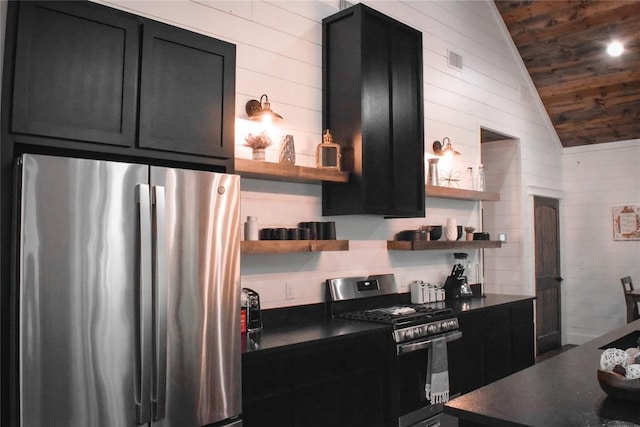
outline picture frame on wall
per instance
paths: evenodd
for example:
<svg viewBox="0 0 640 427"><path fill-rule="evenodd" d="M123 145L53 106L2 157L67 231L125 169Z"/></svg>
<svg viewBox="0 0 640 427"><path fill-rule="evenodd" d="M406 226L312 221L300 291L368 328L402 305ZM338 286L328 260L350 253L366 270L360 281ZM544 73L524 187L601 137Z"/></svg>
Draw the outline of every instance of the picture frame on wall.
<svg viewBox="0 0 640 427"><path fill-rule="evenodd" d="M627 240L640 240L640 206L636 205L627 205L623 206L614 206L612 209L613 235L613 239L622 241Z"/></svg>

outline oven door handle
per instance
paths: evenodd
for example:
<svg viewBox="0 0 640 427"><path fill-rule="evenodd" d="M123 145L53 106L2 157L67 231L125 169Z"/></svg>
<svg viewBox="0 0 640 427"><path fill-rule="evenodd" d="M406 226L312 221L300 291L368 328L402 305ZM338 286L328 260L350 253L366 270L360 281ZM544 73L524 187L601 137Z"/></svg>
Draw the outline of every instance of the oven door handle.
<svg viewBox="0 0 640 427"><path fill-rule="evenodd" d="M420 350L431 347L433 344L434 339L433 337L427 340L414 342L405 344L401 344L397 345L397 355L405 354ZM445 337L447 342L451 342L460 339L462 336L462 332L458 330L446 333L438 336L437 338L441 337Z"/></svg>

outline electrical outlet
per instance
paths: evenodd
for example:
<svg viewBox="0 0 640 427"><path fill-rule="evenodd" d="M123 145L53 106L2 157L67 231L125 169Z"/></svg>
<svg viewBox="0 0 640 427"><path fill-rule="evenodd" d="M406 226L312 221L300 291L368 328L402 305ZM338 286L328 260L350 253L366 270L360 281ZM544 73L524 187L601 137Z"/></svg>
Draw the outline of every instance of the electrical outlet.
<svg viewBox="0 0 640 427"><path fill-rule="evenodd" d="M294 299L294 293L293 286L288 283L285 283L285 289L286 299L289 300Z"/></svg>

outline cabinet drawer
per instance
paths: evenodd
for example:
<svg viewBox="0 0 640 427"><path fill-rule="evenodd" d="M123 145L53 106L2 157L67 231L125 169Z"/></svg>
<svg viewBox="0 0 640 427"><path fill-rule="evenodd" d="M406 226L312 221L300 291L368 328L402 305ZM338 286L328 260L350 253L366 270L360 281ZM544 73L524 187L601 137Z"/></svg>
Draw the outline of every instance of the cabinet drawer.
<svg viewBox="0 0 640 427"><path fill-rule="evenodd" d="M247 355L243 356L243 370L242 374L243 392L243 400L248 401L262 399L268 396L280 394L288 391L292 387L291 364L293 360L291 352L279 352L273 354L247 357Z"/></svg>
<svg viewBox="0 0 640 427"><path fill-rule="evenodd" d="M485 312L486 326L488 331L495 329L508 329L511 324L511 311L509 307L497 307L499 308L494 308Z"/></svg>
<svg viewBox="0 0 640 427"><path fill-rule="evenodd" d="M293 377L293 381L296 387L302 386L306 386L310 384L323 382L334 377L338 377L342 375L341 369L339 368L342 364L344 354L338 345L326 344L311 347L298 352L289 368Z"/></svg>
<svg viewBox="0 0 640 427"><path fill-rule="evenodd" d="M514 326L533 322L533 305L532 301L529 301L525 303L518 304L512 307L511 312L511 324Z"/></svg>

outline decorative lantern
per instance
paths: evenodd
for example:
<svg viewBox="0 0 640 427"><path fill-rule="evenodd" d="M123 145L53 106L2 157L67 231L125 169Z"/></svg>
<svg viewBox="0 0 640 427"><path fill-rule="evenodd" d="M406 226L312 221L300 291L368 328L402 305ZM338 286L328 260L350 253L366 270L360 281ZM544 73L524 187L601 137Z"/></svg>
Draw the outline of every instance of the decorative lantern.
<svg viewBox="0 0 640 427"><path fill-rule="evenodd" d="M341 148L339 144L333 142L333 138L328 128L323 134L323 142L317 146L316 155L316 167L326 169L340 170L341 156Z"/></svg>

